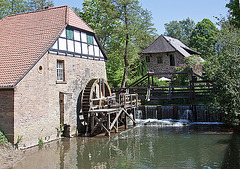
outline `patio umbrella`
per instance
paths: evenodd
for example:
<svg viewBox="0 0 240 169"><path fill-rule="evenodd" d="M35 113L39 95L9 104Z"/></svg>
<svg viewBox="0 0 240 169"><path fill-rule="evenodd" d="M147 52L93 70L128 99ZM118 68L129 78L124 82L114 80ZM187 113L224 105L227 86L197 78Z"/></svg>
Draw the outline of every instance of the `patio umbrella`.
<svg viewBox="0 0 240 169"><path fill-rule="evenodd" d="M162 77L158 80L161 81L171 81L171 79L164 77Z"/></svg>

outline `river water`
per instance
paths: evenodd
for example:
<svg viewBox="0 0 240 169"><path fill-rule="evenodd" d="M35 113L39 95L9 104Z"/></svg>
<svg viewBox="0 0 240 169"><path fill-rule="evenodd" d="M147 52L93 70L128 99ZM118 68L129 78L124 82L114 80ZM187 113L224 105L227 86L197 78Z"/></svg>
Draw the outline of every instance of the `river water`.
<svg viewBox="0 0 240 169"><path fill-rule="evenodd" d="M239 168L240 149L239 146L240 138L239 134L231 134L222 130L219 126L212 128L195 126L185 127L164 127L156 125L141 125L123 132L110 138L104 137L89 137L65 138L61 140L46 144L40 149L36 147L30 150L26 150L24 158L12 167L14 169L38 169L48 168L52 169L57 168L61 169L65 168L69 169L82 168L117 168L161 168L165 169L188 168Z"/></svg>

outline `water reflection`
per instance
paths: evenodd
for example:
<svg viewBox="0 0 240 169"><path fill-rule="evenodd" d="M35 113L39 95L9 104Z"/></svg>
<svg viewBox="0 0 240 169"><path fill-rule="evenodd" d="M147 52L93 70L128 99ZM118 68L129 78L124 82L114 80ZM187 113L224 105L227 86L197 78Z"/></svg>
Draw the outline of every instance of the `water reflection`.
<svg viewBox="0 0 240 169"><path fill-rule="evenodd" d="M225 154L224 159L222 166L223 169L229 169L227 168L231 169L229 168L233 169L237 169L240 168L240 143L239 145L240 141L240 133L234 133L232 136L232 138L229 143L230 143Z"/></svg>
<svg viewBox="0 0 240 169"><path fill-rule="evenodd" d="M237 166L240 163L229 160L235 155L233 152L234 146L240 146L237 144L230 143L230 147L228 148L231 137L231 134L206 134L195 132L188 128L165 128L154 126L140 126L110 138L103 137L93 138L77 138L65 139L44 146L42 150L37 150L26 151L26 155L24 159L12 167L13 169L44 168L117 168L205 168L221 168L223 159L225 163L223 167L228 166L229 163L236 163ZM236 140L240 141L239 135ZM224 156L227 149L228 153Z"/></svg>

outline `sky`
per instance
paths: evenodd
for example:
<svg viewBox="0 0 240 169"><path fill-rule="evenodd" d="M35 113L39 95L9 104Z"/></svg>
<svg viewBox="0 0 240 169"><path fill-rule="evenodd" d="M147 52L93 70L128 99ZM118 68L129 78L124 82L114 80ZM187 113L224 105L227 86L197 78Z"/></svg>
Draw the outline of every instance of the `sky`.
<svg viewBox="0 0 240 169"><path fill-rule="evenodd" d="M188 17L194 21L196 25L198 23L197 22L201 21L205 18L210 19L214 24L218 21L215 17L227 16L228 12L226 11L229 10L225 7L229 0L139 0L140 3L143 9L146 9L152 13L153 20L151 21L153 22L158 34L164 34L165 28L164 29L164 24L169 22L175 20L179 21L187 18ZM82 6L83 0L53 0L55 6L58 6L67 5L71 7L75 7L82 8Z"/></svg>

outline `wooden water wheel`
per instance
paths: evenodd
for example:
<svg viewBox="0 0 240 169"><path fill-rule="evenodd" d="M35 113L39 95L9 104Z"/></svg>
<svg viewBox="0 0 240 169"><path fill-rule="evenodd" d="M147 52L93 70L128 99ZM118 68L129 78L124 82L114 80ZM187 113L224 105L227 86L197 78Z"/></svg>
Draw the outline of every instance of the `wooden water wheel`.
<svg viewBox="0 0 240 169"><path fill-rule="evenodd" d="M106 98L107 96L111 96L111 92L110 87L105 79L91 79L87 84L83 92L82 97L82 111L84 118L84 119L87 123L89 119L89 110L98 109L102 109L106 107Z"/></svg>

